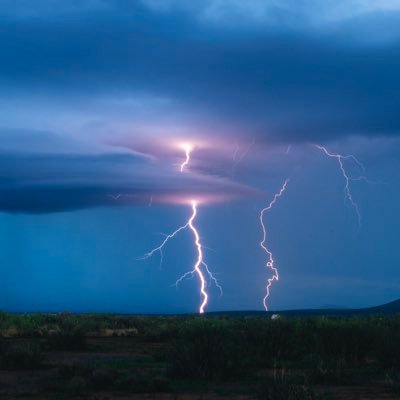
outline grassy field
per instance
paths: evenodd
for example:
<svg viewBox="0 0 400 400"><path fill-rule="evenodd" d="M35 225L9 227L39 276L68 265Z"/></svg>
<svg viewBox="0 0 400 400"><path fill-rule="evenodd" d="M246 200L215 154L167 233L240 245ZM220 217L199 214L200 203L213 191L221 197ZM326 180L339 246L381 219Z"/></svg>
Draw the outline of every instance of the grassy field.
<svg viewBox="0 0 400 400"><path fill-rule="evenodd" d="M35 314L19 315L0 313L0 399L66 399L70 398L101 399L245 399L275 400L354 399L400 399L400 317L282 317L274 321L266 316L193 316L171 317L57 314Z"/></svg>

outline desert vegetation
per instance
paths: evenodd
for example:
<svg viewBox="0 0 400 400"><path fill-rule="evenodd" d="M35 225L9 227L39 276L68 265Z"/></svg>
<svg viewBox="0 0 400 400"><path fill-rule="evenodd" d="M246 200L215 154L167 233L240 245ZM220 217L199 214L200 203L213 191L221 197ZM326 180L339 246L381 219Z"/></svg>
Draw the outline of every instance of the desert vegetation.
<svg viewBox="0 0 400 400"><path fill-rule="evenodd" d="M341 317L284 317L274 320L267 316L225 315L176 317L54 314L32 314L20 315L0 313L0 398L112 398L116 396L128 398L182 398L239 398L281 400L353 398L397 398L400 394L400 316Z"/></svg>

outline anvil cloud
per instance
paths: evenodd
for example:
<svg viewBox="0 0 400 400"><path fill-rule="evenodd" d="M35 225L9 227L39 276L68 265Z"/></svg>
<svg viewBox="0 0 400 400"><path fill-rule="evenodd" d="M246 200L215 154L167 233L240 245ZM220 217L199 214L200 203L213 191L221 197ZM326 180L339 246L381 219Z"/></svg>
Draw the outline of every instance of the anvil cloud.
<svg viewBox="0 0 400 400"><path fill-rule="evenodd" d="M3 138L8 138L8 149L0 154L0 168L2 175L0 190L0 211L43 213L72 210L102 206L144 206L162 203L172 204L187 203L193 198L210 203L230 200L239 197L255 195L255 190L222 178L195 173L189 174L180 174L176 167L162 164L156 160L144 155L125 152L104 152L104 147L92 148L89 154L87 147L82 154L82 144L43 132L30 133L15 131L3 132ZM33 150L31 146L26 147L26 141L36 144L38 148Z"/></svg>
<svg viewBox="0 0 400 400"><path fill-rule="evenodd" d="M400 90L397 74L400 66L399 27L400 11L395 2L379 2L380 6L368 1L339 2L305 1L204 1L194 2L172 1L89 1L73 2L74 6L38 0L34 7L24 2L13 2L0 8L2 27L0 49L2 56L1 74L2 102L7 102L10 94L25 97L27 108L31 102L38 108L41 102L51 102L60 118L66 113L87 111L94 115L92 123L108 125L106 131L135 131L136 135L158 134L161 125L166 135L170 129L220 131L239 136L253 135L263 140L299 142L313 140L331 140L345 136L398 135L400 124L397 108ZM114 111L122 117L115 121Z"/></svg>

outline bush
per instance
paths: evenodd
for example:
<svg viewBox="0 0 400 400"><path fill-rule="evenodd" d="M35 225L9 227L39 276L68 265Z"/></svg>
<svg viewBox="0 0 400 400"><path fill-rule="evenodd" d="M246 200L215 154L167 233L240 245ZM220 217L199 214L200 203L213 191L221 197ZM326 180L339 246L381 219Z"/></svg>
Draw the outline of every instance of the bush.
<svg viewBox="0 0 400 400"><path fill-rule="evenodd" d="M246 359L246 350L243 335L237 330L227 321L198 319L186 322L179 334L178 339L174 344L170 356L171 361L170 372L174 377L189 378L232 378L245 373Z"/></svg>
<svg viewBox="0 0 400 400"><path fill-rule="evenodd" d="M34 369L39 368L42 364L44 357L40 346L36 344L28 343L22 343L18 344L3 346L1 353L0 362L0 367L7 369Z"/></svg>
<svg viewBox="0 0 400 400"><path fill-rule="evenodd" d="M315 365L310 369L307 378L308 382L314 384L333 384L346 385L354 383L353 375L349 371L346 367L346 362L342 359L335 359L327 361L321 360L317 361Z"/></svg>
<svg viewBox="0 0 400 400"><path fill-rule="evenodd" d="M158 393L169 392L171 388L170 386L170 382L167 378L163 376L159 376L153 377L144 374L138 371L134 373L130 371L123 372L118 370L118 374L113 384L116 389L129 391L135 393Z"/></svg>
<svg viewBox="0 0 400 400"><path fill-rule="evenodd" d="M89 379L92 375L94 368L92 365L86 362L75 361L73 362L66 362L60 365L58 369L58 372L61 377L71 378L77 376L84 377L82 378Z"/></svg>
<svg viewBox="0 0 400 400"><path fill-rule="evenodd" d="M389 384L392 391L395 395L400 395L400 371L394 368L392 368L387 371L385 376L387 384L388 383Z"/></svg>
<svg viewBox="0 0 400 400"><path fill-rule="evenodd" d="M386 328L382 330L378 343L375 344L376 350L376 357L379 363L384 367L400 367L400 334Z"/></svg>
<svg viewBox="0 0 400 400"><path fill-rule="evenodd" d="M322 400L327 397L324 395L316 394L312 388L308 386L297 384L293 384L290 377L283 375L280 376L282 377L271 380L264 381L255 397L256 399L261 400Z"/></svg>
<svg viewBox="0 0 400 400"><path fill-rule="evenodd" d="M55 350L76 351L84 350L86 347L86 340L85 336L83 332L77 329L68 330L64 329L57 332L48 339L48 344L50 348Z"/></svg>
<svg viewBox="0 0 400 400"><path fill-rule="evenodd" d="M136 375L130 372L123 372L115 379L114 386L117 390L126 391L133 391L133 389L135 385L136 379Z"/></svg>
<svg viewBox="0 0 400 400"><path fill-rule="evenodd" d="M72 378L67 382L67 386L66 388L69 394L73 396L80 396L84 394L88 391L88 386L86 381L83 377L76 376Z"/></svg>
<svg viewBox="0 0 400 400"><path fill-rule="evenodd" d="M292 385L292 384L274 382L267 385L256 395L256 398L260 400L322 400L322 396L317 395L312 389L308 387Z"/></svg>
<svg viewBox="0 0 400 400"><path fill-rule="evenodd" d="M156 377L151 380L151 386L152 392L160 393L165 392L169 392L171 389L170 382L166 377L158 376L160 377Z"/></svg>
<svg viewBox="0 0 400 400"><path fill-rule="evenodd" d="M101 368L93 370L91 377L91 382L94 390L102 390L111 389L114 385L116 381L118 375L118 371L113 370L109 368Z"/></svg>

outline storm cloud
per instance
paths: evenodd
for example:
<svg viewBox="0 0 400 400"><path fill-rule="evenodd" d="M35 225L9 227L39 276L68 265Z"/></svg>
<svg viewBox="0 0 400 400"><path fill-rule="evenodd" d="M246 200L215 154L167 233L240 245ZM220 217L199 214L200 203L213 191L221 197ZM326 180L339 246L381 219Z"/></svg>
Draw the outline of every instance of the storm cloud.
<svg viewBox="0 0 400 400"><path fill-rule="evenodd" d="M3 139L7 138L8 150L0 152L0 211L34 213L47 213L105 206L145 206L162 203L173 204L188 203L192 197L209 202L227 201L231 199L256 195L257 191L248 187L217 176L195 173L181 174L173 164L169 167L147 156L128 152L105 152L100 148L91 149L92 154L79 143L47 132L28 132L11 131L3 132Z"/></svg>
<svg viewBox="0 0 400 400"><path fill-rule="evenodd" d="M23 96L28 89L31 97L40 91L42 100L54 98L55 105L62 94L70 99L57 112L66 112L79 102L81 110L101 97L104 107L90 110L95 121L107 124L109 137L128 126L141 140L160 127L154 127L155 119L168 131L177 128L210 132L225 132L226 136L257 137L261 141L291 142L328 141L351 136L397 136L400 128L400 117L397 109L400 98L400 81L397 76L400 65L399 25L400 13L395 2L382 2L380 8L370 1L356 2L350 7L347 2L293 1L276 2L200 1L190 5L186 2L132 1L77 1L57 8L50 5L55 2L37 2L43 5L37 9L24 4L25 13L21 13L17 2L2 7L0 41L2 102L9 92ZM120 121L114 121L112 113L115 97L131 101L131 108L125 106ZM152 125L146 118L152 114ZM135 102L143 105L139 108L134 106Z"/></svg>

